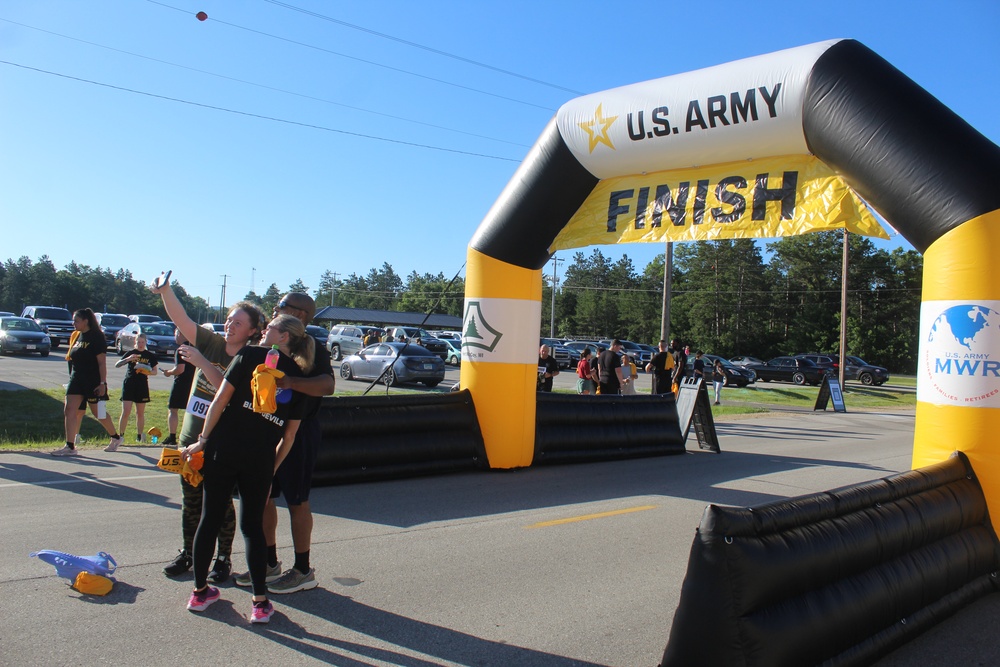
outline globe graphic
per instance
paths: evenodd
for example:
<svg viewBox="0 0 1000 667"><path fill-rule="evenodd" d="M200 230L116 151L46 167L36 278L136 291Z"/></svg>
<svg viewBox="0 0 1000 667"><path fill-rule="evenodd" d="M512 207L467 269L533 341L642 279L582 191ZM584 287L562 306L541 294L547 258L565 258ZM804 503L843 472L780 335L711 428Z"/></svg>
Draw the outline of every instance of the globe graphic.
<svg viewBox="0 0 1000 667"><path fill-rule="evenodd" d="M949 307L937 317L931 328L928 341L958 350L982 354L989 353L991 333L996 334L1000 328L1000 313L982 305L964 304Z"/></svg>

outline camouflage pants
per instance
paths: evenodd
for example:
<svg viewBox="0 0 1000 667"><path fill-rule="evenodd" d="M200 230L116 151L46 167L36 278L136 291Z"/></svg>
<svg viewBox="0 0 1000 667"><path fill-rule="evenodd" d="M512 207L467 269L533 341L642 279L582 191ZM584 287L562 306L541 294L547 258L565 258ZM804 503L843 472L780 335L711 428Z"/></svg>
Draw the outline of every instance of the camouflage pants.
<svg viewBox="0 0 1000 667"><path fill-rule="evenodd" d="M188 484L181 478L182 492L182 528L184 548L187 553L193 553L193 541L202 515L203 493L201 485L195 487ZM234 505L231 499L225 519L218 536L217 558L223 557L230 558L236 529L236 518Z"/></svg>

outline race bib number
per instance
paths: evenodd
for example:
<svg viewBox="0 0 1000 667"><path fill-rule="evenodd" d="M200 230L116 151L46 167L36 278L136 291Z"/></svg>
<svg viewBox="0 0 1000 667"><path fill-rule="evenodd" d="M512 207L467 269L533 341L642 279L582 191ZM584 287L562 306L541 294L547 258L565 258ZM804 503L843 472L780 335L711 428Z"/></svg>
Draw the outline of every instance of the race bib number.
<svg viewBox="0 0 1000 667"><path fill-rule="evenodd" d="M208 409L212 402L195 396L191 396L190 400L185 411L194 416L204 419L207 415Z"/></svg>

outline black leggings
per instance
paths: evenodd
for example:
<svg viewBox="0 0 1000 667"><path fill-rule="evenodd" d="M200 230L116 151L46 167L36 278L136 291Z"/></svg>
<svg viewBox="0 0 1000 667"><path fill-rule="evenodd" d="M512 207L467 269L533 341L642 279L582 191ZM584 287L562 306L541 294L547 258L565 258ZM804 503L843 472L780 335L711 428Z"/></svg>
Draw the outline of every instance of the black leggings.
<svg viewBox="0 0 1000 667"><path fill-rule="evenodd" d="M205 586L217 538L231 503L234 489L238 488L240 493L240 527L244 537L246 552L246 559L251 577L253 595L266 595L267 544L263 528L263 517L270 490L273 473L273 461L250 465L244 459L237 467L215 461L206 461L204 470L202 515L194 538L193 557L195 588L200 589Z"/></svg>

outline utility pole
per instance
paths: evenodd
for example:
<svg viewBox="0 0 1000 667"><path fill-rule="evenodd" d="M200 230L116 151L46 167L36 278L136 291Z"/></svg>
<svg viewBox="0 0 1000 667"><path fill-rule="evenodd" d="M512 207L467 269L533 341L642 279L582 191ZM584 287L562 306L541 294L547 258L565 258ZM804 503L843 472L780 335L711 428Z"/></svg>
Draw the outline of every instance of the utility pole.
<svg viewBox="0 0 1000 667"><path fill-rule="evenodd" d="M220 316L225 307L226 299L226 293L227 279L229 276L224 273L221 277L223 278L223 282L221 288L221 297L219 311Z"/></svg>
<svg viewBox="0 0 1000 667"><path fill-rule="evenodd" d="M336 286L337 278L339 274L335 272L332 272L333 279L330 285L331 291L331 301L330 306L334 308Z"/></svg>
<svg viewBox="0 0 1000 667"><path fill-rule="evenodd" d="M255 293L255 271L256 271L255 267L252 267L251 289L251 292Z"/></svg>
<svg viewBox="0 0 1000 667"><path fill-rule="evenodd" d="M670 323L671 301L672 277L672 266L673 250L671 241L667 241L665 251L664 279L663 280L663 295L661 329L661 339L669 343L670 339Z"/></svg>
<svg viewBox="0 0 1000 667"><path fill-rule="evenodd" d="M551 307L550 330L550 338L555 338L555 303L556 289L558 282L558 278L557 271L558 263L566 260L559 259L553 254L552 258L553 266L553 270L551 290Z"/></svg>
<svg viewBox="0 0 1000 667"><path fill-rule="evenodd" d="M843 232L842 280L841 302L841 311L839 357L838 373L840 386L844 388L845 370L847 361L846 356L847 299L848 287L848 269L849 235L846 225Z"/></svg>

